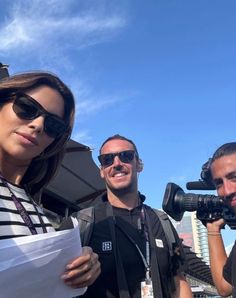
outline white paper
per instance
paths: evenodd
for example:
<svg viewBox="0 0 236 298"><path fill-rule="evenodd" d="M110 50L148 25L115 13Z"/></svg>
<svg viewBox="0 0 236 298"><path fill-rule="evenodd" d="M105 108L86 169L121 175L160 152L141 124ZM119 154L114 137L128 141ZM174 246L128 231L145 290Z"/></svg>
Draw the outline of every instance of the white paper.
<svg viewBox="0 0 236 298"><path fill-rule="evenodd" d="M0 298L24 298L28 297L37 298L69 298L81 295L86 291L86 288L77 289L73 289L65 285L61 277L65 270L65 266L73 259L81 255L82 250L80 240L79 227L70 230L41 234L0 241Z"/></svg>

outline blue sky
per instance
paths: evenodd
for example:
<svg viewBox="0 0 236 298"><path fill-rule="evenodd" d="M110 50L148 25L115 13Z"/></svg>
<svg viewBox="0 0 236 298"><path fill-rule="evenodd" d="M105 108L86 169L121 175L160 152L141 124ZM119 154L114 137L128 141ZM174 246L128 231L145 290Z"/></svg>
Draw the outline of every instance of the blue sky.
<svg viewBox="0 0 236 298"><path fill-rule="evenodd" d="M1 4L0 17L0 62L10 64L9 74L30 70L49 70L59 75L71 88L77 100L76 124L73 133L74 139L93 148L93 156L96 161L100 144L109 136L118 133L133 139L137 145L144 164L144 171L140 175L140 191L147 195L147 203L160 209L166 184L171 181L179 184L186 192L185 183L199 178L201 166L221 144L235 140L236 123L235 119L236 35L235 0L200 0L196 1L182 0L151 0L147 1L115 0L49 0L45 1L31 0L2 0ZM224 232L227 245L231 242L233 230Z"/></svg>

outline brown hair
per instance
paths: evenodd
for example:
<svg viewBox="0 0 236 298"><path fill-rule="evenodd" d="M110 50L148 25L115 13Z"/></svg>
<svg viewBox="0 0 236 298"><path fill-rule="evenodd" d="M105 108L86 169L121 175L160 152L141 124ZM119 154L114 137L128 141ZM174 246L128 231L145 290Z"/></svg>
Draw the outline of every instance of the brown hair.
<svg viewBox="0 0 236 298"><path fill-rule="evenodd" d="M74 96L68 87L53 73L39 71L41 72L28 72L11 76L0 81L0 106L9 100L9 95L14 92L19 91L25 91L36 88L40 86L45 85L59 92L64 100L64 115L63 119L67 126L67 131L61 136L55 139L52 144L47 147L39 156L34 158L28 168L21 182L28 190L31 195L38 193L42 188L48 184L55 174L64 155L66 144L71 134L74 119L75 105Z"/></svg>
<svg viewBox="0 0 236 298"><path fill-rule="evenodd" d="M236 142L229 142L231 143L226 143L219 147L215 152L212 157L210 161L210 165L211 164L217 159L221 158L221 157L229 155L234 154L236 153Z"/></svg>
<svg viewBox="0 0 236 298"><path fill-rule="evenodd" d="M117 140L115 139L122 140L126 141L132 144L134 148L134 150L136 154L137 159L139 159L139 156L137 148L135 144L132 140L118 134L116 134L112 136L107 138L102 144L99 150L99 154L101 154L102 149L104 145L108 142L112 140Z"/></svg>

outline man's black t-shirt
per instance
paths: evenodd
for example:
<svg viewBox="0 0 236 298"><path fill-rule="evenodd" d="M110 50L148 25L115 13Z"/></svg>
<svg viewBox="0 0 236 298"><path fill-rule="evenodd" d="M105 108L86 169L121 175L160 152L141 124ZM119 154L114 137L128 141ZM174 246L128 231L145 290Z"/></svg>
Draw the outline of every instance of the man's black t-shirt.
<svg viewBox="0 0 236 298"><path fill-rule="evenodd" d="M138 246L145 258L146 256L146 246L144 234L140 226L140 219L141 205L131 210L113 207L113 213L118 226L126 227L126 229L115 228L116 241L118 249L120 252L127 283L131 298L141 298L140 282L145 279L145 267L141 257L136 247L128 238L127 233ZM87 298L115 298L119 297L119 291L117 283L116 274L115 262L112 244L113 245L105 210L105 204L99 204L95 209L95 222L90 242L89 244L98 255L101 263L101 274L92 286L90 286L87 291L82 297ZM169 297L168 288L170 273L170 259L168 247L164 233L159 219L151 209L148 209L148 213L152 226L152 233L155 239L160 276L161 280L163 297L167 298Z"/></svg>
<svg viewBox="0 0 236 298"><path fill-rule="evenodd" d="M223 269L223 275L226 281L230 283L232 286L233 281L232 280L232 266L235 266L236 260L236 259L233 258L236 256L236 242L235 242L233 247L227 260L225 265Z"/></svg>

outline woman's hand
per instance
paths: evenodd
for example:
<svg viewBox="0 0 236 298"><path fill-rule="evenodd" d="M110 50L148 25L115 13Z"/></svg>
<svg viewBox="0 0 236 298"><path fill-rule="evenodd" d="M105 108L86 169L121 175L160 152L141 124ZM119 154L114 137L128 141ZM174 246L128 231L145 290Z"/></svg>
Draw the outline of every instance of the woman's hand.
<svg viewBox="0 0 236 298"><path fill-rule="evenodd" d="M101 268L100 263L98 259L98 255L97 254L93 252L92 248L88 247L83 247L82 255L73 260L66 266L66 270L64 274L62 276L63 281L64 279L65 284L73 288L80 288L89 286L96 280L99 275L101 271Z"/></svg>

